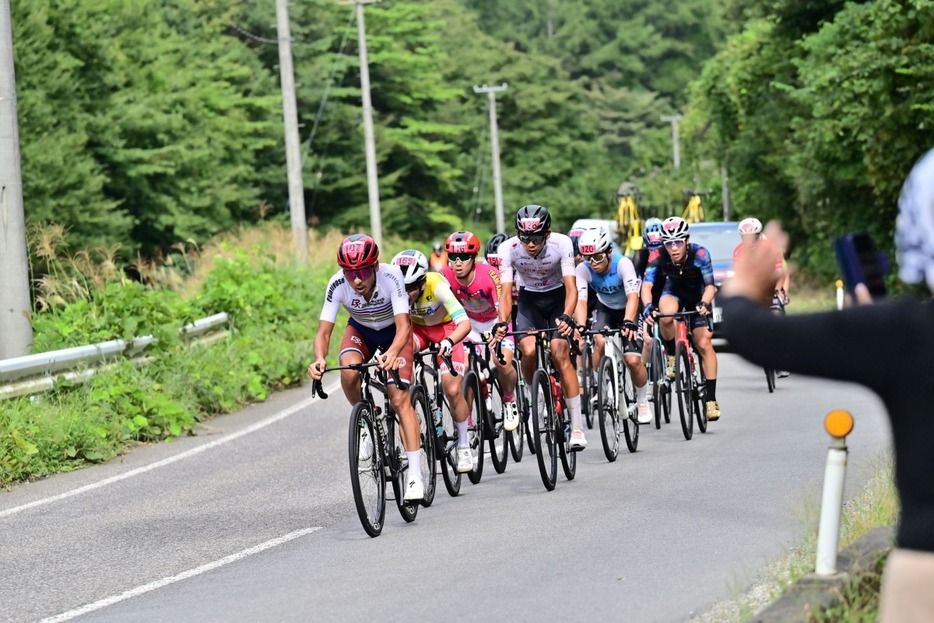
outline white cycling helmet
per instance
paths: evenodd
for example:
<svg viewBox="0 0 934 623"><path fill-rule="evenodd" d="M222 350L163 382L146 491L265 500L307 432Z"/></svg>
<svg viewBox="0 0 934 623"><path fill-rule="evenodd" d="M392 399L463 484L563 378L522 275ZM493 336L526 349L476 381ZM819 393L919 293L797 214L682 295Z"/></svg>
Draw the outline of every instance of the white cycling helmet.
<svg viewBox="0 0 934 623"><path fill-rule="evenodd" d="M686 240L689 236L689 224L682 217L672 216L665 219L662 224L661 233L662 241L679 240Z"/></svg>
<svg viewBox="0 0 934 623"><path fill-rule="evenodd" d="M429 267L427 257L420 251L413 249L406 249L395 255L392 259L391 263L400 267L403 275L405 285L410 285L425 279Z"/></svg>
<svg viewBox="0 0 934 623"><path fill-rule="evenodd" d="M757 218L749 217L741 221L738 226L738 230L741 235L761 234L763 227L762 223Z"/></svg>
<svg viewBox="0 0 934 623"><path fill-rule="evenodd" d="M601 228L586 229L580 236L578 242L578 247L582 255L592 255L609 251L612 246L612 241L609 234L605 228Z"/></svg>

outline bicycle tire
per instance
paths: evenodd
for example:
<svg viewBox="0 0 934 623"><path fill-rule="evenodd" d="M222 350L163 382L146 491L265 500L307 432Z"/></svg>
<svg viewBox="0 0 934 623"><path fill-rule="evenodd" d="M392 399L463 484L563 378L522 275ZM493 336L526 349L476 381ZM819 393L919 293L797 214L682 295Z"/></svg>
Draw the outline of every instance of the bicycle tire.
<svg viewBox="0 0 934 623"><path fill-rule="evenodd" d="M509 431L508 437L512 458L515 463L520 463L524 455L524 451L526 443L526 432L528 407L524 403L524 394L517 381L517 386L515 390L515 399L517 408L519 415L519 422L517 428L513 431Z"/></svg>
<svg viewBox="0 0 934 623"><path fill-rule="evenodd" d="M773 394L776 384L776 377L774 369L770 368L765 368L765 373L767 382L768 392Z"/></svg>
<svg viewBox="0 0 934 623"><path fill-rule="evenodd" d="M688 354L683 344L679 343L676 346L676 359L675 380L682 430L686 440L691 440L693 435L693 424L694 420L693 407L692 384L693 379L688 358Z"/></svg>
<svg viewBox="0 0 934 623"><path fill-rule="evenodd" d="M530 418L532 422L534 446L541 477L546 490L551 491L555 488L557 477L557 463L554 406L552 400L550 381L544 370L538 369L533 376Z"/></svg>
<svg viewBox="0 0 934 623"><path fill-rule="evenodd" d="M405 450L401 435L401 425L394 422L392 426L393 432L393 451L396 458L394 468L390 459L391 482L396 504L400 514L406 523L411 523L416 518L420 502L408 502L404 500L407 469L403 469L403 462L405 455ZM396 416L387 413L387 418Z"/></svg>
<svg viewBox="0 0 934 623"><path fill-rule="evenodd" d="M383 464L383 458L370 405L364 402L360 402L353 406L349 423L348 450L350 475L354 501L358 516L365 532L371 537L379 537L385 521L386 476ZM365 429L370 440L369 456L362 460L365 465L361 465L360 441L361 437L361 429ZM372 479L373 487L366 486L361 478L365 473ZM371 488L375 499L369 500L367 493ZM364 456L368 453L364 451Z"/></svg>
<svg viewBox="0 0 934 623"><path fill-rule="evenodd" d="M462 388L463 396L469 405L468 428L469 445L475 458L474 462L475 466L467 475L473 485L479 484L482 478L484 463L484 448L485 408L479 384L479 378L476 373L471 370L465 376Z"/></svg>
<svg viewBox="0 0 934 623"><path fill-rule="evenodd" d="M604 357L600 365L598 375L598 413L600 433L605 456L609 462L615 462L618 456L620 443L619 438L619 416L616 397L616 376L612 360L608 357Z"/></svg>
<svg viewBox="0 0 934 623"><path fill-rule="evenodd" d="M630 371L624 362L622 362L619 376L622 380L619 384L618 395L624 409L616 408L623 425L623 431L627 447L630 453L636 452L638 448L640 425L638 421L638 407L636 400L635 390Z"/></svg>
<svg viewBox="0 0 934 623"><path fill-rule="evenodd" d="M447 492L452 498L459 495L462 479L462 474L456 471L456 450L457 446L456 435L456 428L449 407L442 399L442 421L443 431L441 435L437 435L436 439L441 447L441 464L442 476Z"/></svg>
<svg viewBox="0 0 934 623"><path fill-rule="evenodd" d="M487 418L489 430L486 431L491 460L496 473L501 475L505 471L509 456L509 444L507 431L504 430L503 404L502 391L494 369L487 383L492 407L492 415L488 414Z"/></svg>
<svg viewBox="0 0 934 623"><path fill-rule="evenodd" d="M421 505L427 508L433 503L436 492L437 463L435 443L436 435L433 418L429 409L424 387L414 383L409 389L410 399L414 410L419 421L419 428L421 463L420 469L425 489L425 493Z"/></svg>
<svg viewBox="0 0 934 623"><path fill-rule="evenodd" d="M650 370L652 385L652 395L655 426L657 430L661 428L661 422L665 405L665 398L664 394L666 373L664 358L661 347L657 340L653 340L650 355Z"/></svg>
<svg viewBox="0 0 934 623"><path fill-rule="evenodd" d="M594 407L593 403L594 395L593 371L592 364L592 348L589 342L585 341L581 350L581 407L585 416L587 429L593 429L594 423Z"/></svg>
<svg viewBox="0 0 934 623"><path fill-rule="evenodd" d="M563 439L559 445L559 455L561 460L562 468L567 480L572 480L576 477L577 451L572 450L570 446L570 433L571 429L565 405L565 414L558 421L563 431L561 435Z"/></svg>
<svg viewBox="0 0 934 623"><path fill-rule="evenodd" d="M702 434L707 432L708 419L706 413L706 378L703 369L703 363L696 350L692 350L695 366L692 391L693 389L694 411L698 427Z"/></svg>

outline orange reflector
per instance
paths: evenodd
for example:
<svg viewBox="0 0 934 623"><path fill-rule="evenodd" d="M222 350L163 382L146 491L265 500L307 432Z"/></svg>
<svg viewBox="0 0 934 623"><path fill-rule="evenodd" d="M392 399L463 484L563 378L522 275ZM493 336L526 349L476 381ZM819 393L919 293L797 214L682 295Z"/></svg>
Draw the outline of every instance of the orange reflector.
<svg viewBox="0 0 934 623"><path fill-rule="evenodd" d="M853 430L854 421L852 415L847 411L841 409L837 409L830 412L825 416L824 425L827 432L832 436L836 438L842 438L848 435Z"/></svg>
<svg viewBox="0 0 934 623"><path fill-rule="evenodd" d="M838 289L843 287L844 285L843 281L841 280L837 280L835 284Z"/></svg>

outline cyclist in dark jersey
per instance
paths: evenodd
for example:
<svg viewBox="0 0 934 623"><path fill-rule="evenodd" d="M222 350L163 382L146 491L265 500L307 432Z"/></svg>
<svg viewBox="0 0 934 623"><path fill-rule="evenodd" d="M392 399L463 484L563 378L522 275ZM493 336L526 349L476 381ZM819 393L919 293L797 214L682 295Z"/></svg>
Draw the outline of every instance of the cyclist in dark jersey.
<svg viewBox="0 0 934 623"><path fill-rule="evenodd" d="M695 345L702 360L703 369L707 379L706 392L706 413L709 420L713 421L720 418L720 410L716 397L717 359L712 343L713 332L707 326L707 317L712 313L712 301L716 293L710 255L706 248L689 242L689 225L684 219L672 216L662 223L662 239L664 247L658 257L649 263L644 276L641 295L644 306L644 317L651 324L656 309L652 302L652 292L657 275L665 274L666 283L659 299L657 311L666 314L695 309L699 315L693 316L690 323ZM659 327L669 353L674 353L675 323L674 318L663 318ZM673 377L674 356L668 355L669 377Z"/></svg>

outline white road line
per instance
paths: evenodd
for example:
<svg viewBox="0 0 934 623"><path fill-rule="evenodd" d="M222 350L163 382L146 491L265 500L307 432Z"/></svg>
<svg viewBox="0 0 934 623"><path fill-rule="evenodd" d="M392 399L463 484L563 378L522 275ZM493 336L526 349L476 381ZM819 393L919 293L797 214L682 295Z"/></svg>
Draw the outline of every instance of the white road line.
<svg viewBox="0 0 934 623"><path fill-rule="evenodd" d="M286 418L308 407L319 400L316 396L312 396L267 418L237 432L181 453L133 470L53 496L37 500L15 507L0 511L0 518L8 516L36 507L48 504L115 483L185 459L234 440L257 431ZM329 394L339 388L339 380L324 390Z"/></svg>
<svg viewBox="0 0 934 623"><path fill-rule="evenodd" d="M66 612L44 619L38 623L60 623L109 606L183 580L205 573L306 535L321 529L321 527L312 527L295 531L199 567L134 588L117 595L111 596Z"/></svg>

